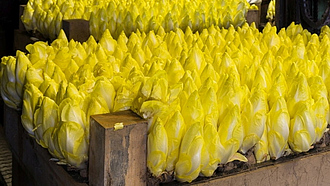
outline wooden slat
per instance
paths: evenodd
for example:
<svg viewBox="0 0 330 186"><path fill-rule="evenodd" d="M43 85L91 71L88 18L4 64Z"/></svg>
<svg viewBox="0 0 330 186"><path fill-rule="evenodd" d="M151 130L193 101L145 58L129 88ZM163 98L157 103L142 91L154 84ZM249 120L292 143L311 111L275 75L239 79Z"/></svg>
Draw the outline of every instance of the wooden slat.
<svg viewBox="0 0 330 186"><path fill-rule="evenodd" d="M268 21L268 19L266 18L268 6L270 2L270 0L263 0L260 6L260 27L263 28L266 24Z"/></svg>
<svg viewBox="0 0 330 186"><path fill-rule="evenodd" d="M289 186L300 185L316 185L320 186L324 185L330 185L330 179L329 181L328 176L330 169L330 152L328 151L309 156L305 156L300 158L296 158L286 162L276 163L270 166L264 167L257 169L234 175L222 178L215 179L211 179L202 183L195 183L192 185L205 186L213 186L246 185L285 185Z"/></svg>
<svg viewBox="0 0 330 186"><path fill-rule="evenodd" d="M251 24L253 21L255 24L257 29L258 27L259 29L260 19L260 10L248 10L246 18L247 22L247 23Z"/></svg>
<svg viewBox="0 0 330 186"><path fill-rule="evenodd" d="M147 168L146 161L147 121L144 120L131 111L124 111L115 113L91 116L90 133L89 167L89 184L94 186L117 185L146 185L146 178ZM123 123L124 127L121 129L115 131L113 126L117 123Z"/></svg>

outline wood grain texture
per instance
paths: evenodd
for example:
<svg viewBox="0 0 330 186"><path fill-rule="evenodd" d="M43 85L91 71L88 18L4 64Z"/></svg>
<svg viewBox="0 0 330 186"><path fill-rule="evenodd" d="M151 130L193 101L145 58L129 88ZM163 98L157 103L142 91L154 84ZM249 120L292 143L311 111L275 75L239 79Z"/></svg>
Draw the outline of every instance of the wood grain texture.
<svg viewBox="0 0 330 186"><path fill-rule="evenodd" d="M285 186L308 185L326 186L330 185L330 179L329 181L328 176L330 169L330 151L327 151L308 156L304 156L292 159L285 162L276 163L275 162L271 165L264 167L239 173L229 176L220 178L218 177L214 177L207 180L196 182L191 183L190 185L205 186L215 186L222 185L220 186L242 185L253 186L255 185L270 186L287 185Z"/></svg>
<svg viewBox="0 0 330 186"><path fill-rule="evenodd" d="M247 23L250 24L253 22L255 22L256 28L259 28L260 20L260 11L258 10L248 10L246 18Z"/></svg>
<svg viewBox="0 0 330 186"><path fill-rule="evenodd" d="M68 40L74 39L75 41L84 42L90 37L89 26L89 21L81 19L71 19L69 20L63 20L62 23L62 27L67 36Z"/></svg>
<svg viewBox="0 0 330 186"><path fill-rule="evenodd" d="M89 159L89 185L146 185L146 174L147 170L146 161L147 122L131 111L124 111L115 113L91 116L90 144ZM124 127L121 129L115 131L113 126L117 123L123 123Z"/></svg>

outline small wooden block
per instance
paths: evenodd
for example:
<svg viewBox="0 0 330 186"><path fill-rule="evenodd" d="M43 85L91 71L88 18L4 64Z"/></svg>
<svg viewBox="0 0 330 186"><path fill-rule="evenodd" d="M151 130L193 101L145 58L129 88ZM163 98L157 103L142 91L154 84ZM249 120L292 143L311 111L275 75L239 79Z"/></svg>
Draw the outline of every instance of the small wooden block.
<svg viewBox="0 0 330 186"><path fill-rule="evenodd" d="M260 15L259 10L248 10L246 18L247 21L250 25L253 22L255 22L256 28L259 28L260 20Z"/></svg>
<svg viewBox="0 0 330 186"><path fill-rule="evenodd" d="M67 36L68 40L74 39L75 41L84 42L90 37L89 26L89 21L81 19L72 19L70 20L63 20L62 23L62 27Z"/></svg>
<svg viewBox="0 0 330 186"><path fill-rule="evenodd" d="M108 114L97 115L91 116L90 129L89 169L89 185L105 186L106 185L146 185L146 180L147 166L146 162L147 152L147 121L141 118L136 114L130 110L128 111L124 111ZM114 127L116 123L123 123L124 127L121 129L115 131Z"/></svg>

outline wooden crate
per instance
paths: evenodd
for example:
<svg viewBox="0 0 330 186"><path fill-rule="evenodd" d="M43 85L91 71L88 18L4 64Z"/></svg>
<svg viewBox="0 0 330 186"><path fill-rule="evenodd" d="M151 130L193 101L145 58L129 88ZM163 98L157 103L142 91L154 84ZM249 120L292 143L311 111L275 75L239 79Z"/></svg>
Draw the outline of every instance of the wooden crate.
<svg viewBox="0 0 330 186"><path fill-rule="evenodd" d="M125 111L116 113L91 116L90 133L89 167L89 183L94 186L109 185L133 185L137 186L146 184L147 166L146 160L147 156L147 121L142 119L137 115L131 111ZM123 123L123 129L115 130L115 124Z"/></svg>
<svg viewBox="0 0 330 186"><path fill-rule="evenodd" d="M206 179L201 179L193 182L189 185L208 186L215 186L222 185L220 186L241 185L263 185L261 186L272 185L276 186L283 185L289 186L300 185L304 185L308 186L310 185L325 186L330 185L330 181L328 178L328 174L330 170L330 149L328 146L324 151L315 153L307 153L301 154L294 158L290 159L280 160L274 161L270 161L256 165L237 173L234 172L224 176L218 176ZM176 183L164 184L167 185L177 185ZM189 184L179 184L182 185L187 185Z"/></svg>
<svg viewBox="0 0 330 186"><path fill-rule="evenodd" d="M87 185L89 180L90 185L129 185L134 183L134 185L145 185L147 172L146 159L147 122L135 114L131 111L126 111L110 114L98 115L92 116L91 127L91 131L89 165L89 177L85 179L75 171L70 172L64 168L67 166L58 166L55 161L50 161L52 157L47 150L41 147L25 130L22 125L20 120L21 112L10 108L4 105L4 126L5 136L10 146L13 156L13 185L74 185L80 186ZM119 130L114 130L115 123L123 123L123 128ZM85 174L88 170L82 170Z"/></svg>
<svg viewBox="0 0 330 186"><path fill-rule="evenodd" d="M89 160L89 183L80 183L62 166L57 165L55 162L49 161L51 157L47 150L38 145L24 130L20 122L20 112L4 106L4 124L5 134L11 147L13 154L13 185L24 185L27 183L34 185L131 185L152 185L147 180L146 153L147 123L135 114L129 111L119 113L91 116L91 130ZM330 181L327 176L330 169L330 146L314 149L309 152L291 156L274 161L269 161L258 164L246 165L247 167L234 169L230 172L225 174L219 173L215 176L208 178L199 178L191 183L179 183L175 181L168 183L164 183L161 185L199 185L203 186L216 185L330 185ZM124 123L123 129L118 130L114 130L115 123Z"/></svg>
<svg viewBox="0 0 330 186"><path fill-rule="evenodd" d="M13 185L125 185L148 185L147 177L146 156L146 139L147 137L146 122L131 112L127 111L120 114L108 114L91 117L91 129L88 179L90 183L80 183L62 166L57 165L55 162L49 161L51 157L47 150L38 145L35 140L26 133L21 124L20 117L20 112L4 106L4 122L5 134L11 147L13 154ZM327 179L327 174L330 168L330 152L328 147L321 152L302 154L295 158L284 161L266 162L234 173L208 178L200 178L188 185L254 185L258 184L265 185L330 185L330 180ZM21 49L25 47L27 43L36 41L24 31L19 29L17 31L17 38L24 37L21 39L17 39L16 47ZM79 30L80 26L72 26L71 21L67 21L66 26L69 31L65 31L69 39L72 39L70 32L77 32L72 30ZM115 131L114 124L123 122L125 128ZM179 183L174 181L162 185L187 185L187 183ZM73 20L72 24L78 23ZM82 24L86 26L86 23L79 23Z"/></svg>

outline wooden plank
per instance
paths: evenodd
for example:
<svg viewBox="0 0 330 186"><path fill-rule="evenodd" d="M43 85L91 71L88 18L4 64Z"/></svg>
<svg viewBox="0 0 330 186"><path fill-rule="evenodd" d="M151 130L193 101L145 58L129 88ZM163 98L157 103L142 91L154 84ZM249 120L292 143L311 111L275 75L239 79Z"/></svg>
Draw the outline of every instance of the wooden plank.
<svg viewBox="0 0 330 186"><path fill-rule="evenodd" d="M32 183L32 185L66 185L83 186L87 186L87 184L78 182L61 166L50 160L52 158L48 151L40 146L35 140L35 139L29 136L23 127L21 123L20 117L21 113L10 108L5 105L4 112L4 125L5 135L10 146L13 156L13 183L17 183L17 185L21 185L24 183ZM19 181L23 179L23 182Z"/></svg>
<svg viewBox="0 0 330 186"><path fill-rule="evenodd" d="M219 179L212 179L203 183L195 183L191 185L206 186L213 186L220 185L224 186L231 185L292 185L330 185L330 181L328 178L328 174L330 170L330 151L312 155L293 159L287 162L281 163L274 163L273 165L242 173L226 177Z"/></svg>
<svg viewBox="0 0 330 186"><path fill-rule="evenodd" d="M15 186L24 186L33 185L33 182L31 180L31 176L23 170L20 164L14 156L12 159L12 185Z"/></svg>
<svg viewBox="0 0 330 186"><path fill-rule="evenodd" d="M146 164L147 122L131 111L123 111L115 113L91 116L90 131L89 169L89 184L94 186L109 185L146 185L146 180L147 166ZM124 127L119 130L114 130L115 124L117 123L123 123Z"/></svg>
<svg viewBox="0 0 330 186"><path fill-rule="evenodd" d="M191 183L179 183L175 181L169 183L161 184L164 186L176 186L180 185L183 186L187 185L202 186L216 186L221 185L221 186L244 185L275 185L273 186L282 185L292 186L299 185L316 185L321 186L330 185L330 181L328 178L328 173L330 170L330 147L328 146L321 149L310 152L302 153L281 158L275 161L269 161L243 168L238 168L224 175L207 178L199 178Z"/></svg>
<svg viewBox="0 0 330 186"><path fill-rule="evenodd" d="M0 124L3 125L4 119L4 100L3 102L1 95L0 98L0 121L1 123Z"/></svg>
<svg viewBox="0 0 330 186"><path fill-rule="evenodd" d="M266 17L267 13L268 6L270 2L270 0L263 0L260 6L260 27L262 27L262 28L267 24L268 20Z"/></svg>
<svg viewBox="0 0 330 186"><path fill-rule="evenodd" d="M25 27L21 19L22 14L23 15L25 7L27 6L25 5L20 5L19 8L19 20L18 23L19 21L18 25L19 23L18 28L20 31L25 31Z"/></svg>
<svg viewBox="0 0 330 186"><path fill-rule="evenodd" d="M20 154L21 146L19 137L20 139L22 131L23 130L19 130L20 118L21 112L10 108L8 106L4 105L3 109L4 115L3 113L4 118L3 119L3 123L4 133L7 141L10 147L12 152L16 152L19 156Z"/></svg>
<svg viewBox="0 0 330 186"><path fill-rule="evenodd" d="M81 19L71 19L69 20L63 20L62 23L62 27L67 36L68 40L74 39L75 41L84 42L90 37L89 26L89 21Z"/></svg>

